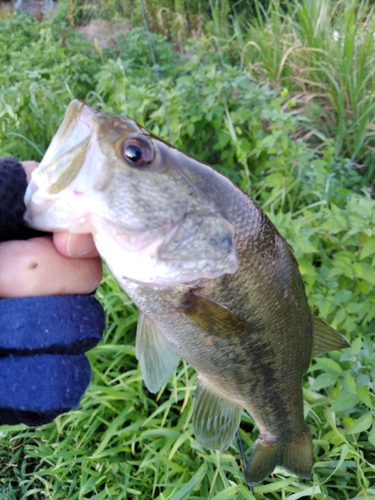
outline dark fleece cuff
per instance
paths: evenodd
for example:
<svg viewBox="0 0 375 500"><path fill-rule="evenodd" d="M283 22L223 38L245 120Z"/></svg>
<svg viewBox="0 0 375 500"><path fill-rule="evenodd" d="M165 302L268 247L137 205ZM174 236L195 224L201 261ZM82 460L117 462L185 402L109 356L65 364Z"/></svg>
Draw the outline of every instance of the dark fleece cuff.
<svg viewBox="0 0 375 500"><path fill-rule="evenodd" d="M23 215L25 211L25 206L23 200L24 194L27 186L26 175L22 165L14 158L1 158L0 163L0 241L4 241L14 239L19 239L19 236L23 229Z"/></svg>
<svg viewBox="0 0 375 500"><path fill-rule="evenodd" d="M105 323L104 311L99 302L91 295L71 295L67 296L50 296L0 300L0 425L6 424L11 425L22 423L32 426L47 423L60 414L78 406L80 400L90 382L91 374L89 362L83 353L97 344L101 338Z"/></svg>
<svg viewBox="0 0 375 500"><path fill-rule="evenodd" d="M23 216L26 209L24 202L24 197L27 185L26 174L20 162L14 158L0 158L0 241L17 240L24 240L34 236L39 236L46 234L27 228L24 224Z"/></svg>
<svg viewBox="0 0 375 500"><path fill-rule="evenodd" d="M63 354L81 354L95 346L100 341L105 325L105 318L103 309L98 301L91 295L63 295L61 296L52 296L30 297L0 300L0 356L12 354L24 355L48 353Z"/></svg>
<svg viewBox="0 0 375 500"><path fill-rule="evenodd" d="M0 425L24 423L31 426L41 425L50 421L58 415L78 406L80 398L89 384L91 375L89 362L84 355L58 355L43 354L39 355L22 357L18 356L9 356L0 358Z"/></svg>

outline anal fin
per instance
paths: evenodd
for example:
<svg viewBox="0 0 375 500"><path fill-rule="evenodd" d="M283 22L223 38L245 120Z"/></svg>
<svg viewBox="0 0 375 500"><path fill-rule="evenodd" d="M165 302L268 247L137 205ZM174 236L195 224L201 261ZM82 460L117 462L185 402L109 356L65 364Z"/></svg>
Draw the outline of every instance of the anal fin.
<svg viewBox="0 0 375 500"><path fill-rule="evenodd" d="M164 384L173 374L178 364L180 358L175 352L173 347L155 323L149 318L141 312L138 320L136 340L136 356L140 363L143 379L148 390L153 393L157 393Z"/></svg>
<svg viewBox="0 0 375 500"><path fill-rule="evenodd" d="M313 343L312 358L319 354L338 349L346 348L350 346L346 339L338 332L327 324L324 321L317 317L313 316Z"/></svg>
<svg viewBox="0 0 375 500"><path fill-rule="evenodd" d="M280 439L265 439L260 436L255 443L252 449L245 474L247 484L251 487L261 482L269 476L277 465L284 467L284 468L302 478L310 478L313 461L312 440L310 431L306 423L300 438L291 442Z"/></svg>
<svg viewBox="0 0 375 500"><path fill-rule="evenodd" d="M199 443L205 447L210 449L225 450L231 445L236 432L240 423L242 408L232 403L214 392L200 379L195 393L194 400L193 426L195 436Z"/></svg>

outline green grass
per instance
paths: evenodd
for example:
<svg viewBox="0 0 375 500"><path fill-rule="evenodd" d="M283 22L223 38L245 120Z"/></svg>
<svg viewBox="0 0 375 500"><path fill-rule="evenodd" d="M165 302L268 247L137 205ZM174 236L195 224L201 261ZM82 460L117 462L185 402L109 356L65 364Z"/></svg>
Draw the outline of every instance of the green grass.
<svg viewBox="0 0 375 500"><path fill-rule="evenodd" d="M366 169L369 180L374 176L373 157L375 105L374 97L375 83L374 73L375 63L375 40L374 36L375 20L373 7L366 0L356 1L349 0L334 2L323 0L303 0L299 2L285 2L288 8L282 9L279 2L272 2L272 8L266 13L249 22L241 57L242 64L250 69L261 78L266 78L281 88L286 87L294 94L301 105L310 108L308 115L314 119L313 125L334 139L336 156L346 155Z"/></svg>
<svg viewBox="0 0 375 500"><path fill-rule="evenodd" d="M339 330L351 341L351 349L321 356L312 362L304 382L305 414L314 438L315 463L311 480L300 480L281 469L255 489L256 499L375 499L375 351L375 202L371 197L371 150L373 37L369 35L373 20L371 8L362 3L302 2L282 11L277 3L264 15L244 21L243 11L228 14L228 3L211 1L211 12L200 39L187 42L184 54L174 52L172 45L159 35L153 37L175 145L209 163L236 182L263 206L293 248L300 265L312 310ZM224 453L206 451L194 438L191 421L196 373L183 362L157 396L146 391L135 356L134 343L138 312L108 273L96 294L107 312L108 324L102 343L88 353L93 371L93 380L78 409L58 417L53 423L34 429L21 426L0 428L0 498L13 500L66 499L253 499L243 480L243 470L236 442ZM0 21L0 152L24 159L40 159L70 100L76 96L107 112L127 114L167 140L165 117L141 27L120 39L114 49L99 50L85 42L60 19L68 14L62 9L59 21L39 23L19 15ZM244 413L240 431L247 456L258 433L249 416ZM335 42L331 35L336 28L344 37ZM366 175L357 166L368 165ZM369 12L365 26L360 20ZM114 2L107 5L119 12ZM225 26L225 15L232 20Z"/></svg>
<svg viewBox="0 0 375 500"><path fill-rule="evenodd" d="M1 440L1 462L0 497L13 500L46 498L53 499L111 498L198 499L253 499L244 484L242 467L236 443L224 453L206 451L194 439L191 423L192 409L192 397L197 375L184 363L180 364L175 375L157 396L147 394L134 355L134 341L137 312L112 278L107 276L97 293L108 314L108 325L103 342L89 353L94 373L92 382L78 409L57 418L53 423L37 429L4 427L0 430ZM348 355L349 362L340 362L341 353L331 357L321 357L310 370L305 384L306 416L314 436L314 450L316 457L312 479L308 481L299 480L278 468L273 477L255 488L256 498L295 499L307 496L321 500L329 498L336 499L353 498L362 492L361 498L372 498L375 493L370 487L375 478L375 471L371 457L372 450L363 442L368 424L361 422L357 432L348 433L349 422L345 423L344 404L335 411L335 393L343 390L342 385L349 377L349 369L344 369L356 360L362 370L366 367L358 343ZM257 434L249 417L244 415L241 432L247 454ZM350 413L362 411L363 403L357 401ZM372 395L363 392L363 401L372 402Z"/></svg>

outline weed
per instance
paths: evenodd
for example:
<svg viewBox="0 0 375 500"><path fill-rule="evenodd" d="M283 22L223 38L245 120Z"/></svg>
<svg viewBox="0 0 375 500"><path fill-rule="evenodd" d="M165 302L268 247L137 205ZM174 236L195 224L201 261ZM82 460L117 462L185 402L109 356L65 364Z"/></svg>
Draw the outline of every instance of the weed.
<svg viewBox="0 0 375 500"><path fill-rule="evenodd" d="M215 41L222 50L219 56L198 52L212 43L207 37L193 44L198 54L185 60L160 35L153 38L162 72L163 87L176 145L213 165L257 199L292 246L300 265L312 310L336 327L352 341L350 350L330 353L313 360L304 382L306 418L314 436L315 463L311 480L303 482L282 469L254 490L258 498L295 500L306 497L320 499L373 498L375 474L374 370L375 294L375 204L368 194L365 178L357 172L354 160L368 161L370 138L361 128L365 119L372 120L372 105L361 107L364 99L372 100L370 79L359 73L360 83L334 69L345 63L332 60L347 51L347 65L359 48L341 47L342 39L332 41L328 35L340 20L347 23L336 28L340 35L359 44L367 28L352 26L364 4L352 11L344 1L333 10L306 1L280 9L274 4L269 12L260 9L245 33L240 23L242 12L231 14L236 35L225 42L225 26L221 27L220 8L228 4L211 3L216 12L209 29L222 29ZM253 498L243 481L243 472L236 443L223 453L207 451L196 442L192 429L192 399L197 375L185 362L156 396L147 393L133 351L138 312L107 271L96 295L107 311L108 323L102 343L88 353L93 369L93 380L78 409L58 417L52 424L37 428L3 426L0 430L0 499L122 499L127 498L240 500ZM140 29L120 40L116 48L103 50L101 55L61 21L38 23L17 13L6 20L0 20L0 59L3 71L0 76L0 151L23 159L40 158L57 127L68 101L76 96L105 111L129 115L166 140L168 136L163 108ZM306 118L307 107L301 107L297 92L319 99L320 122L326 120L325 135ZM258 435L250 417L244 413L240 431L247 454ZM340 125L340 137L326 137L335 119ZM366 65L372 60L366 50L357 56L357 64ZM314 132L309 143L301 139L307 123ZM246 42L240 50L233 48L243 36ZM342 99L341 110L334 102L334 94ZM332 52L332 58L322 46L329 42ZM244 64L232 65L233 57Z"/></svg>

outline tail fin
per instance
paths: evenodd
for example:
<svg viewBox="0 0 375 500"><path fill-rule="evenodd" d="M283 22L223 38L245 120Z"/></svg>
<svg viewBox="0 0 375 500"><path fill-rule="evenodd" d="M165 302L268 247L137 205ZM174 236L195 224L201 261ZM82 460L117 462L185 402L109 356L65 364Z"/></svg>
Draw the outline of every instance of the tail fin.
<svg viewBox="0 0 375 500"><path fill-rule="evenodd" d="M253 486L262 481L271 474L276 466L279 465L302 478L309 478L311 474L311 470L313 461L311 434L306 424L302 434L298 440L291 442L287 442L282 439L274 440L268 440L259 436L254 445L250 456L245 475L248 485Z"/></svg>

